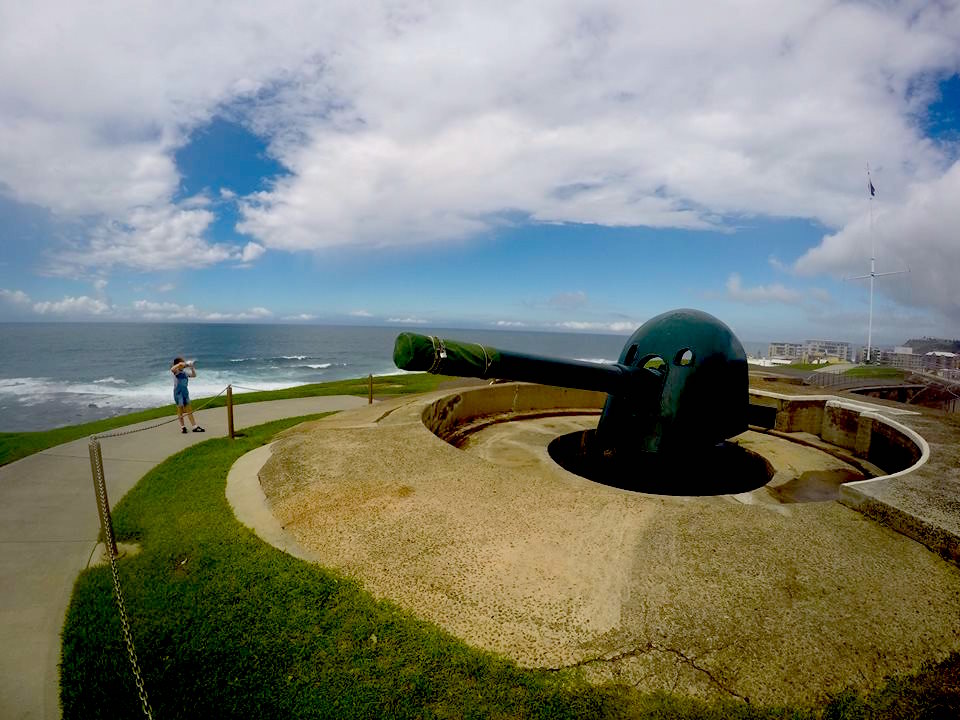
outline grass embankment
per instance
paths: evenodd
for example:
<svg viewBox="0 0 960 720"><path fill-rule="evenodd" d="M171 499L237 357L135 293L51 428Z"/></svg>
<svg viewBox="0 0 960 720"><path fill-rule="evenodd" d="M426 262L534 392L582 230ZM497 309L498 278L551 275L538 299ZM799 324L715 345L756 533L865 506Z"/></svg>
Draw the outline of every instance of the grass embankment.
<svg viewBox="0 0 960 720"><path fill-rule="evenodd" d="M893 379L901 380L906 376L906 372L900 369L890 367L878 366L861 366L845 370L843 376L862 378Z"/></svg>
<svg viewBox="0 0 960 720"><path fill-rule="evenodd" d="M306 418L296 418L252 428L239 440L213 439L171 457L148 474L117 506L114 516L119 539L142 543L142 553L121 561L121 579L146 686L156 717L285 717L388 718L420 717L569 718L614 717L647 718L790 718L955 717L960 704L960 657L915 679L896 681L866 700L855 693L843 693L822 710L763 708L728 699L709 703L662 693L642 694L627 686L590 686L573 670L557 672L522 670L509 661L475 649L387 602L376 601L356 583L329 570L297 560L267 545L236 521L225 499L225 481L230 466L239 456L268 441L273 434ZM64 718L136 717L140 710L121 635L108 567L86 570L77 581L64 629L61 687Z"/></svg>
<svg viewBox="0 0 960 720"><path fill-rule="evenodd" d="M0 433L0 466L60 444L132 424L176 415L176 407L171 404L164 406L78 425L72 425L47 431L35 432ZM234 405L271 400L334 395L352 395L365 396L368 392L368 379L356 379L299 386L281 390L260 392L238 392L233 395ZM378 397L401 394L432 391L441 383L452 378L423 373L374 377L374 394ZM218 396L206 407L215 408L226 406L226 396ZM195 409L205 405L209 400L197 397L193 402Z"/></svg>

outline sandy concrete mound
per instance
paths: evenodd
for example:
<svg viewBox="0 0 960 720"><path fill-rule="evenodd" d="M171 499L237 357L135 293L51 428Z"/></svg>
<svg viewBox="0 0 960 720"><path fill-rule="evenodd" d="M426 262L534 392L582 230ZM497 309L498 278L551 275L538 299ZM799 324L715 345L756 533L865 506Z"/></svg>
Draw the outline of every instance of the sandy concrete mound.
<svg viewBox="0 0 960 720"><path fill-rule="evenodd" d="M646 495L599 485L559 468L548 456L546 447L555 436L596 424L595 414L537 418L493 425L457 449L424 427L423 413L442 393L347 412L301 427L281 438L259 476L273 515L314 560L358 579L373 595L389 599L472 644L508 656L524 666L550 668L581 666L591 679L619 679L647 690L675 690L703 696L730 695L766 702L809 702L848 685L868 687L960 648L960 571L917 543L832 500L809 503L771 487L742 496L672 497ZM754 450L779 457L779 467L819 462L785 446ZM842 470L831 457L819 468L828 474Z"/></svg>

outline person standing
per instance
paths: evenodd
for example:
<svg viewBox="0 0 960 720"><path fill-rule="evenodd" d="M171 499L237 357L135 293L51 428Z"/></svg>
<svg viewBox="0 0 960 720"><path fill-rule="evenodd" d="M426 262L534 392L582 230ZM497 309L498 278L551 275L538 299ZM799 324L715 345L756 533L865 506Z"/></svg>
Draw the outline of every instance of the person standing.
<svg viewBox="0 0 960 720"><path fill-rule="evenodd" d="M198 425L193 415L188 389L188 377L196 377L194 361L187 362L181 357L176 357L170 371L174 377L174 400L177 407L178 419L182 434L188 433L184 421L184 414L188 417L192 426L193 432L205 432L204 428Z"/></svg>

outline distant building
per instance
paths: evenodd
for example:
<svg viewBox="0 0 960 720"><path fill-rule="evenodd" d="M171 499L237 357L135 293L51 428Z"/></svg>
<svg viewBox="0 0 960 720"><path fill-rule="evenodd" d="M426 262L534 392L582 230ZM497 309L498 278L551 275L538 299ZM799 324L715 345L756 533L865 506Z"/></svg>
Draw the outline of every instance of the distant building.
<svg viewBox="0 0 960 720"><path fill-rule="evenodd" d="M804 345L800 343L780 342L769 343L768 350L768 358L774 359L798 360L802 358Z"/></svg>
<svg viewBox="0 0 960 720"><path fill-rule="evenodd" d="M836 341L822 340L806 340L802 343L780 342L769 343L767 355L771 358L776 358L813 363L831 360L850 361L852 351L849 343Z"/></svg>
<svg viewBox="0 0 960 720"><path fill-rule="evenodd" d="M914 353L911 347L898 346L891 352L874 350L874 356L875 360L884 364L907 371L925 371L941 374L945 371L954 371L960 367L960 354L944 351L933 351L925 353Z"/></svg>
<svg viewBox="0 0 960 720"><path fill-rule="evenodd" d="M924 366L923 355L913 353L912 347L899 346L894 348L893 352L889 354L888 363L893 367L909 371L918 370L922 370Z"/></svg>
<svg viewBox="0 0 960 720"><path fill-rule="evenodd" d="M890 364L893 353L889 348L880 348L874 345L871 349L872 353L872 358L873 363ZM859 350L856 361L862 363L868 362L867 355L867 346L862 346Z"/></svg>
<svg viewBox="0 0 960 720"><path fill-rule="evenodd" d="M923 365L924 369L934 372L941 370L956 370L960 365L960 356L956 353L944 351L933 351L925 353L924 358Z"/></svg>
<svg viewBox="0 0 960 720"><path fill-rule="evenodd" d="M849 361L851 358L851 347L849 343L836 341L822 340L807 340L804 344L804 353L808 362L814 362L818 359L826 359L835 358L842 361Z"/></svg>

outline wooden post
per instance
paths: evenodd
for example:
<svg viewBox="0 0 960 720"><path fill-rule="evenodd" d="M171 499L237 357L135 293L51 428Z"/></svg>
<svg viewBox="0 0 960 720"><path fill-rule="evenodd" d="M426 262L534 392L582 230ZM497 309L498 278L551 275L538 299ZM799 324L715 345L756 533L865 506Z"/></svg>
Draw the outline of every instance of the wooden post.
<svg viewBox="0 0 960 720"><path fill-rule="evenodd" d="M373 378L372 374L368 374L368 404L373 404Z"/></svg>
<svg viewBox="0 0 960 720"><path fill-rule="evenodd" d="M235 434L234 429L233 401L232 396L232 386L228 384L226 392L226 405L227 411L228 433L230 439L234 439Z"/></svg>

